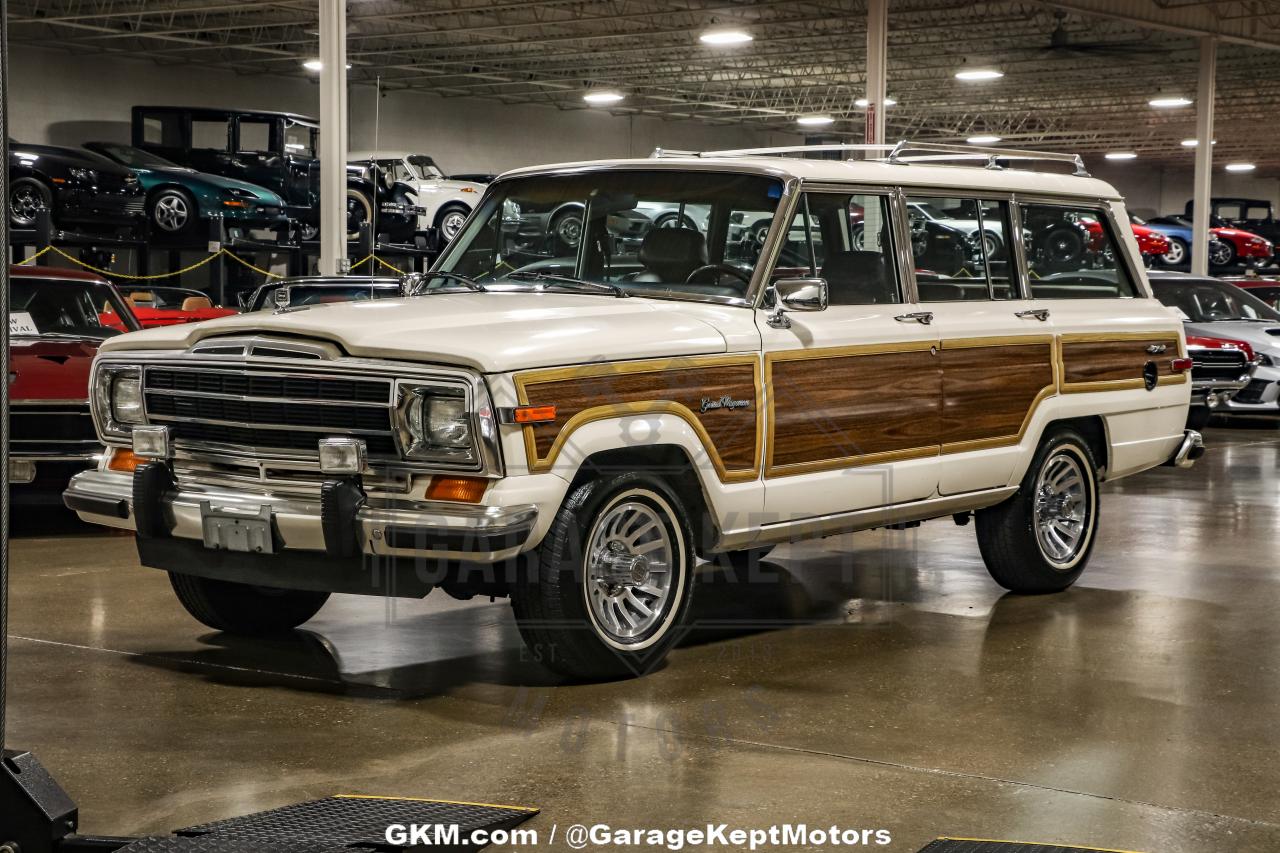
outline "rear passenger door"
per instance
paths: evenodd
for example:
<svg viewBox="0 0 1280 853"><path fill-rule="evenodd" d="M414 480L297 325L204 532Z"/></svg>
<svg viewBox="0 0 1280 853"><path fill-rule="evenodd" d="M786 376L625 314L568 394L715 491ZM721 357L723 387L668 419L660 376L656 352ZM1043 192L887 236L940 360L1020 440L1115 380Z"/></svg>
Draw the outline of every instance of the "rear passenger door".
<svg viewBox="0 0 1280 853"><path fill-rule="evenodd" d="M938 491L944 495L1001 487L1008 483L1023 452L1018 448L1038 403L1055 391L1053 327L1048 315L1023 298L1018 238L1010 198L961 196L908 192L907 199L919 310L929 313L939 341L942 394Z"/></svg>
<svg viewBox="0 0 1280 853"><path fill-rule="evenodd" d="M888 192L805 192L787 230L771 278L822 276L828 283L829 305L824 311L785 314L786 325L769 321L774 309L768 304L756 314L762 339L768 404L765 469L765 508L770 517L780 520L852 511L932 497L936 487L941 382L935 328L908 316L917 308L904 299L905 237L892 214L893 200Z"/></svg>

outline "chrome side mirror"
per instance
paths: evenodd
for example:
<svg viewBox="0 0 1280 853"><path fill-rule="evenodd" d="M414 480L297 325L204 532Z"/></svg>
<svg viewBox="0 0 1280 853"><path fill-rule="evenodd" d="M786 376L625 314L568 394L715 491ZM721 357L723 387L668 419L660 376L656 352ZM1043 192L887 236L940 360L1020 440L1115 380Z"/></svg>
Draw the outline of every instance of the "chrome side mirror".
<svg viewBox="0 0 1280 853"><path fill-rule="evenodd" d="M776 308L773 314L769 315L767 322L773 328L785 329L791 327L791 322L785 315L786 311L800 312L824 311L828 305L828 286L826 280L819 277L814 278L794 278L778 280L772 287Z"/></svg>

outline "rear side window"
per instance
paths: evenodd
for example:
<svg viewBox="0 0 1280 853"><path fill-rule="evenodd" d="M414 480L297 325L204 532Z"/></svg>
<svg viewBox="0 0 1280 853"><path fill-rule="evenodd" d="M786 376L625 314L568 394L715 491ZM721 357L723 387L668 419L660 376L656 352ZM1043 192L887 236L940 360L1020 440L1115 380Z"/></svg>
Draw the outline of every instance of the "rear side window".
<svg viewBox="0 0 1280 853"><path fill-rule="evenodd" d="M1134 297L1137 291L1127 268L1120 260L1123 250L1104 211L1098 208L1039 204L1025 204L1020 206L1031 296L1038 299L1088 299Z"/></svg>
<svg viewBox="0 0 1280 853"><path fill-rule="evenodd" d="M147 144L170 147L179 147L183 146L182 135L182 121L180 116L175 114L153 114L144 116L142 120L142 142Z"/></svg>
<svg viewBox="0 0 1280 853"><path fill-rule="evenodd" d="M1008 202L967 198L908 196L907 205L912 241L912 251L921 302L937 302L1010 299L1016 297L1006 237L1013 233L1009 223Z"/></svg>
<svg viewBox="0 0 1280 853"><path fill-rule="evenodd" d="M197 149L206 149L224 151L229 149L228 121L224 120L205 120L193 119L191 123L191 147Z"/></svg>
<svg viewBox="0 0 1280 853"><path fill-rule="evenodd" d="M271 138L271 122L242 119L239 123L239 141L238 150L244 152L268 152L272 151Z"/></svg>

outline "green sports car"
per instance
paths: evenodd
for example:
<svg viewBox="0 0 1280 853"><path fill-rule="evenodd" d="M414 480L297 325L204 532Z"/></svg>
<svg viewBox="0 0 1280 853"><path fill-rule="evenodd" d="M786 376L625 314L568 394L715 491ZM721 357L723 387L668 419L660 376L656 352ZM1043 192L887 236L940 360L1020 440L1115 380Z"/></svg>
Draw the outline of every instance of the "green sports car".
<svg viewBox="0 0 1280 853"><path fill-rule="evenodd" d="M287 222L284 201L278 194L260 186L186 168L149 152L121 143L88 142L83 147L135 171L146 193L146 213L153 227L163 234L181 236L197 233L198 223L216 212L221 213L228 224L254 228L272 228Z"/></svg>

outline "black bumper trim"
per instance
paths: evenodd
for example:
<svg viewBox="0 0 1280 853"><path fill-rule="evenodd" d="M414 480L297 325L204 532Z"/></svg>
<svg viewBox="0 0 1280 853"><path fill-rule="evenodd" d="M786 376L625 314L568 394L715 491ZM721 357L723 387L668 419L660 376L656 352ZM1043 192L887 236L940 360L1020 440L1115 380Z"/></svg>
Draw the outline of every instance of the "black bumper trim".
<svg viewBox="0 0 1280 853"><path fill-rule="evenodd" d="M432 527L423 527L404 525L387 525L384 532L384 542L390 548L424 551L445 551L468 554L497 552L522 545L527 539L533 527L531 520L528 524L491 533L479 531Z"/></svg>
<svg viewBox="0 0 1280 853"><path fill-rule="evenodd" d="M63 494L63 503L69 510L113 517L124 519L128 519L130 514L128 501L121 499L116 500L69 494Z"/></svg>

